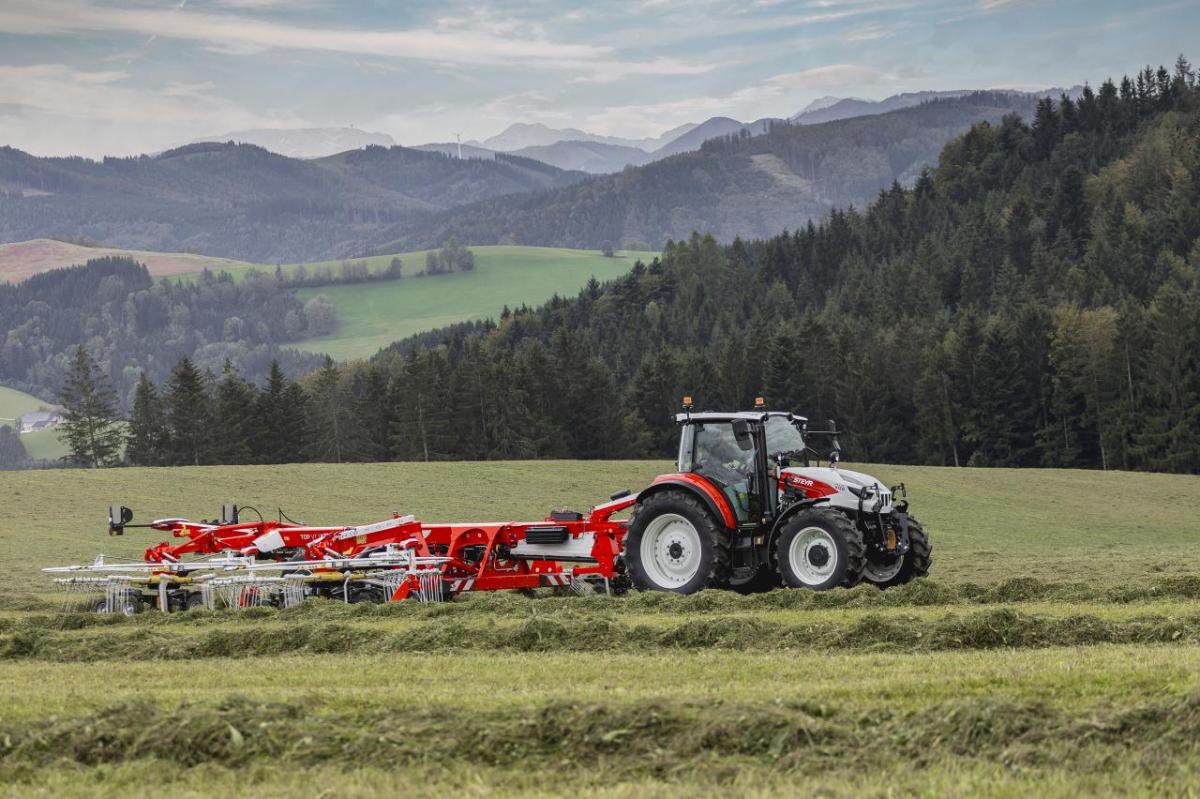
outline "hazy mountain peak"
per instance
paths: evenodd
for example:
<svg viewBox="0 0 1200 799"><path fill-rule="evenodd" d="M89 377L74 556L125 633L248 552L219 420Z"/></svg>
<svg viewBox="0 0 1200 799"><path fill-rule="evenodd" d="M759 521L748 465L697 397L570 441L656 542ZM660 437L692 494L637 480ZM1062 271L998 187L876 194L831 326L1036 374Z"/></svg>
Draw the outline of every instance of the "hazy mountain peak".
<svg viewBox="0 0 1200 799"><path fill-rule="evenodd" d="M316 158L373 145L389 147L395 145L394 139L388 134L366 131L351 127L332 128L305 128L287 129L269 128L242 130L195 139L192 143L237 141L256 145L275 153L295 158Z"/></svg>
<svg viewBox="0 0 1200 799"><path fill-rule="evenodd" d="M495 151L512 152L532 147L546 147L563 142L587 142L639 149L645 152L653 152L698 127L700 123L686 123L675 127L657 136L638 139L590 133L576 128L552 128L542 123L513 123L496 135L481 141L470 140L470 145Z"/></svg>
<svg viewBox="0 0 1200 799"><path fill-rule="evenodd" d="M818 111L834 105L847 98L842 98L830 95L827 95L813 100L796 115L801 115L805 113Z"/></svg>

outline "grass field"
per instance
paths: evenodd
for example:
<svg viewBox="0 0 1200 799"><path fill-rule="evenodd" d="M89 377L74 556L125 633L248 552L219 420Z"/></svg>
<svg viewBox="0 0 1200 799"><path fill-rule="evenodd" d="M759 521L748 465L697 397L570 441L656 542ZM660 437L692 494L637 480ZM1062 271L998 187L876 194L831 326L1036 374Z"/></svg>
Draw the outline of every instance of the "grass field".
<svg viewBox="0 0 1200 799"><path fill-rule="evenodd" d="M658 254L643 252L620 252L608 259L598 252L552 248L507 246L471 247L476 257L476 268L471 272L366 284L334 286L299 290L297 295L305 300L323 294L337 307L338 329L334 335L300 342L298 348L331 354L338 359L368 356L395 341L420 332L465 321L498 318L503 306L537 305L555 295L574 296L593 275L602 282L625 274L639 258L647 262ZM406 273L411 275L424 268L425 252L400 254ZM364 260L373 271L383 271L392 255ZM328 263L335 271L341 262Z"/></svg>
<svg viewBox="0 0 1200 799"><path fill-rule="evenodd" d="M0 386L0 418L7 423L25 414L44 408L54 407L53 403L47 402L29 394L8 387Z"/></svg>
<svg viewBox="0 0 1200 799"><path fill-rule="evenodd" d="M137 556L157 535L132 529L121 539L103 535L103 507L115 501L135 507L139 521L166 515L211 516L223 501L247 503L309 522L371 521L396 510L427 520L539 518L552 507L584 508L615 490L642 485L667 465L639 461L332 465L34 472L0 474L0 567L8 577L0 591L0 790L11 796L89 796L101 793L343 797L402 792L508 795L966 796L1195 795L1200 758L1200 558L1195 548L1200 479L1187 476L869 466L866 471L910 485L914 510L932 534L935 564L929 579L884 593L866 586L820 594L783 590L746 598L712 590L689 597L639 593L619 598L475 594L444 605L337 605L114 618L63 614L34 568L107 554Z"/></svg>
<svg viewBox="0 0 1200 799"><path fill-rule="evenodd" d="M55 405L15 389L0 386L0 423L14 425L10 420L18 418L22 415L39 409L56 407ZM66 454L67 448L58 438L59 430L49 429L21 435L21 440L30 459L56 460Z"/></svg>

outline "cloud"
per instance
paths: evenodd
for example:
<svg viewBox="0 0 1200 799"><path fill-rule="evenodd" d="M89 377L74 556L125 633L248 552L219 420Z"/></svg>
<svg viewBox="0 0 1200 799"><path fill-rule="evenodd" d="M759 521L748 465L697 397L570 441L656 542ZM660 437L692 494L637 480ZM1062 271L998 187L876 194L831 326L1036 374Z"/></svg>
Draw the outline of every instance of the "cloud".
<svg viewBox="0 0 1200 799"><path fill-rule="evenodd" d="M37 142L30 149L41 155L74 154L93 156L108 154L133 154L161 149L165 143L182 143L218 130L254 127L293 126L301 123L294 115L247 109L214 94L212 83L170 83L158 88L133 87L124 73L82 71L63 64L40 64L20 66L0 66L0 104L20 111L0 119L0 142Z"/></svg>
<svg viewBox="0 0 1200 799"><path fill-rule="evenodd" d="M693 97L646 104L612 106L587 117L585 127L600 133L634 136L655 135L665 127L686 122L697 122L710 115L758 115L765 104L786 99L797 108L803 98L811 98L823 93L852 91L857 95L864 94L863 87L894 84L899 77L868 66L852 64L831 64L800 71L775 75L760 82L724 94ZM789 106L778 112L790 115L795 109Z"/></svg>
<svg viewBox="0 0 1200 799"><path fill-rule="evenodd" d="M431 28L395 30L366 30L307 27L238 14L207 12L184 7L156 8L141 6L101 7L84 0L7 0L0 8L0 31L16 34L124 33L197 42L224 52L248 54L273 50L320 51L470 65L524 65L582 72L602 81L640 74L658 75L693 74L710 70L713 66L661 57L647 61L616 58L613 48L604 45L556 42L520 26L507 26L493 18L442 19Z"/></svg>

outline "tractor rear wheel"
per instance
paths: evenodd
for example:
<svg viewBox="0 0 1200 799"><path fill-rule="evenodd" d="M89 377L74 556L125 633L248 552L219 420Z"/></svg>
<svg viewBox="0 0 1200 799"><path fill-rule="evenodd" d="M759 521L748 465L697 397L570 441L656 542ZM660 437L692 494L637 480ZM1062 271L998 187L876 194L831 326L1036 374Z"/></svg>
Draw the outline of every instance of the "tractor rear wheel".
<svg viewBox="0 0 1200 799"><path fill-rule="evenodd" d="M821 591L840 586L853 586L860 579L865 563L865 545L861 533L844 514L832 509L813 507L796 513L784 524L776 545L776 553L779 572L786 586Z"/></svg>
<svg viewBox="0 0 1200 799"><path fill-rule="evenodd" d="M682 491L667 490L652 495L636 507L624 540L624 562L634 587L639 589L691 594L711 585L722 585L727 579L730 561L727 536L698 498Z"/></svg>
<svg viewBox="0 0 1200 799"><path fill-rule="evenodd" d="M931 561L931 547L927 534L920 523L913 517L909 516L907 521L910 546L909 551L901 558L899 563L879 565L868 562L863 571L863 579L881 588L886 588L907 583L914 579L927 576Z"/></svg>

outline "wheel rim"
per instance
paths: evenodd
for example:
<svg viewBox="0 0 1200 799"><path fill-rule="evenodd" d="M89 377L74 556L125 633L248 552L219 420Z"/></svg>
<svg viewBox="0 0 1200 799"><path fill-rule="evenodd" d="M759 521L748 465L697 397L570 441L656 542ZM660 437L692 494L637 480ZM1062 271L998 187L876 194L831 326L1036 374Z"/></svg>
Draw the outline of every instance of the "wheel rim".
<svg viewBox="0 0 1200 799"><path fill-rule="evenodd" d="M799 580L806 585L819 585L826 582L837 572L840 561L835 538L827 531L818 527L809 527L803 529L793 538L789 548L789 560L792 568Z"/></svg>
<svg viewBox="0 0 1200 799"><path fill-rule="evenodd" d="M683 586L695 577L700 567L701 557L701 538L693 524L681 515L668 513L658 516L648 524L642 538L640 550L642 564L647 576L658 585L671 588Z"/></svg>
<svg viewBox="0 0 1200 799"><path fill-rule="evenodd" d="M877 583L887 582L897 576L903 565L904 560L903 556L897 556L892 563L886 564L880 564L874 563L869 560L865 564L863 572L863 577L870 582Z"/></svg>

